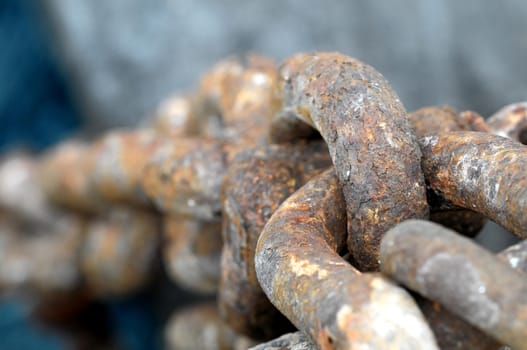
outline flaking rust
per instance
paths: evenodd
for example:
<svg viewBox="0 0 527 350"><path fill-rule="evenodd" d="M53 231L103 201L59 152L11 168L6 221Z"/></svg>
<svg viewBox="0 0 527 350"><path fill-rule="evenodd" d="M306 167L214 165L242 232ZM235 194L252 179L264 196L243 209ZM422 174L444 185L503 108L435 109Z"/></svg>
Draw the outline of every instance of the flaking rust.
<svg viewBox="0 0 527 350"><path fill-rule="evenodd" d="M478 246L473 242L437 224L424 221L409 220L396 226L387 232L381 243L381 267L383 272L412 289L429 298L440 303L450 311L499 340L510 345L515 350L527 349L527 282L523 274L511 268L489 252Z"/></svg>
<svg viewBox="0 0 527 350"><path fill-rule="evenodd" d="M467 208L482 214L520 237L527 237L527 200L527 179L525 175L527 171L527 148L519 143L502 137L480 132L454 132L420 139L421 149L423 153L422 166L428 184L436 197L442 202L446 202L459 207Z"/></svg>
<svg viewBox="0 0 527 350"><path fill-rule="evenodd" d="M503 107L490 117L487 120L487 125L491 128L492 132L500 136L507 137L517 141L523 144L527 144L527 102L520 102Z"/></svg>
<svg viewBox="0 0 527 350"><path fill-rule="evenodd" d="M296 139L294 118L301 120L317 129L328 145L347 203L349 239L348 244L352 254L362 270L378 270L378 246L385 231L396 223L409 218L428 218L428 209L424 178L419 165L420 150L407 118L406 112L398 97L383 76L373 68L355 59L336 53L312 53L295 55L287 59L280 69L280 93L283 97L271 129L271 138L282 141L287 134ZM290 130L284 130L283 124L290 126ZM283 134L276 137L276 129Z"/></svg>
<svg viewBox="0 0 527 350"><path fill-rule="evenodd" d="M417 137L421 138L456 131L475 131L488 132L490 131L483 118L474 112L468 111L459 113L453 108L446 106L434 106L419 109L408 114L411 125ZM431 206L430 211L430 220L439 223L467 236L473 237L479 233L487 220L485 216L467 209L459 208L440 209L441 203L434 202L435 196L428 202Z"/></svg>
<svg viewBox="0 0 527 350"><path fill-rule="evenodd" d="M267 220L280 204L309 179L332 164L326 145L321 141L307 143L303 142L287 145L271 145L254 148L241 153L236 157L227 174L223 186L223 225L224 245L222 257L222 270L221 287L219 293L219 307L225 320L237 331L257 339L269 339L291 328L289 323L269 302L258 283L254 267L254 258L257 240Z"/></svg>
<svg viewBox="0 0 527 350"><path fill-rule="evenodd" d="M199 127L195 121L199 118L195 115L194 106L196 97L191 94L187 94L185 95L176 95L168 98L161 103L149 122L149 126L157 133L174 138L185 137L191 135L195 135L199 134Z"/></svg>
<svg viewBox="0 0 527 350"><path fill-rule="evenodd" d="M262 288L273 304L301 330L310 335L321 350L332 349L437 349L433 335L411 297L404 291L379 274L360 273L337 254L346 252L346 226L345 203L338 181L333 170L328 170L309 182L285 201L273 215L266 225L258 241L255 262L257 276Z"/></svg>
<svg viewBox="0 0 527 350"><path fill-rule="evenodd" d="M164 218L163 233L164 242L162 249L164 263L168 273L177 284L185 288L200 294L214 294L218 290L220 271L220 259L222 247L221 230L221 221L206 222L180 216L168 216Z"/></svg>

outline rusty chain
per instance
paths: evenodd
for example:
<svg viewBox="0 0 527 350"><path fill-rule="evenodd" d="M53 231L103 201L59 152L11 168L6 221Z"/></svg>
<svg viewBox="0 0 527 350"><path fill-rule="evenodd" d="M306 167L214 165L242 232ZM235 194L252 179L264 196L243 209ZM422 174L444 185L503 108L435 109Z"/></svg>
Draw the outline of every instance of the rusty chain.
<svg viewBox="0 0 527 350"><path fill-rule="evenodd" d="M489 218L521 238L527 238L527 147L527 103L506 106L486 121L474 111L458 112L449 107L427 107L408 114L385 78L370 65L337 53L313 53L290 56L279 68L268 58L253 54L225 59L204 75L197 90L165 100L153 117L133 130L113 130L92 141L69 140L38 157L19 153L7 155L0 164L0 287L3 293L24 293L36 299L39 306L53 316L81 308L89 300L125 295L143 288L151 278L159 248L168 274L179 285L196 293L217 295L216 305L200 305L176 313L165 329L168 346L175 349L242 349L279 336L283 336L253 349L504 349L527 350L527 244L521 243L495 256L471 242ZM284 334L297 328L301 333Z"/></svg>

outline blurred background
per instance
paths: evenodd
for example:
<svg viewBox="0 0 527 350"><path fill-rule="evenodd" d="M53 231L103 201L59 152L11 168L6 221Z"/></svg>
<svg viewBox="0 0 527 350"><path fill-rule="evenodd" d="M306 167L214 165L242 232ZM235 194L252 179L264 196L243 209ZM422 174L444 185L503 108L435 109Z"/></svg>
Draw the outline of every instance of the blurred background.
<svg viewBox="0 0 527 350"><path fill-rule="evenodd" d="M0 0L0 153L20 146L38 151L78 133L93 134L110 127L136 124L154 111L161 100L177 92L194 89L201 74L217 61L232 54L253 51L267 55L279 61L298 51L323 50L339 51L370 63L387 77L409 111L425 106L447 104L461 110L471 109L487 117L504 105L525 100L527 88L527 3L519 0L494 2L466 1L396 0L379 2L291 0L277 1L206 0L198 1L155 0ZM141 295L101 305L120 340L120 347L128 349L155 349L161 346L157 327L168 313L163 305L177 303L179 290L162 292L155 286ZM0 307L0 349L61 349L65 346L57 332L28 325L27 310L20 304L2 303ZM510 242L506 234L490 223L481 237L495 251Z"/></svg>

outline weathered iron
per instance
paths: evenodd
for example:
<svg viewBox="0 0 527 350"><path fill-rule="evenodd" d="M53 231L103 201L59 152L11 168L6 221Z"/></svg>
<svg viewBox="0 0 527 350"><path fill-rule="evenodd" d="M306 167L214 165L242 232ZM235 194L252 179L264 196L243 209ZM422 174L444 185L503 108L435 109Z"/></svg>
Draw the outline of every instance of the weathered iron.
<svg viewBox="0 0 527 350"><path fill-rule="evenodd" d="M279 130L281 136L274 139L283 140L285 135L293 139L299 137L295 133L298 123L291 122L296 118L316 128L327 143L347 202L348 224L348 243L350 251L362 270L378 270L378 251L380 240L385 231L398 222L411 218L428 218L429 213L426 198L424 178L419 165L420 151L403 106L396 94L382 75L370 66L350 57L335 53L294 54L280 67L280 95L282 99L278 105L278 113L270 132L273 138ZM285 131L281 123L291 126Z"/></svg>
<svg viewBox="0 0 527 350"><path fill-rule="evenodd" d="M98 212L104 212L107 205L98 195L94 188L89 176L92 174L91 164L87 162L88 146L84 143L77 141L66 141L48 151L42 158L40 162L40 171L39 183L49 199L53 202L71 209L89 213Z"/></svg>
<svg viewBox="0 0 527 350"><path fill-rule="evenodd" d="M468 111L459 113L453 108L446 106L428 107L422 108L408 114L409 119L416 136L420 138L430 136L456 131L477 131L488 132L489 130L482 117L473 112ZM457 208L442 209L437 207L443 204L434 201L435 197L431 196L430 205L430 220L441 224L467 236L473 237L480 232L487 220L485 216L467 209Z"/></svg>
<svg viewBox="0 0 527 350"><path fill-rule="evenodd" d="M173 141L169 141L155 153L151 155L151 159L145 167L142 178L142 186L145 192L156 204L160 210L170 215L178 214L185 215L205 220L219 219L221 208L220 197L222 180L227 168L223 144L215 139L193 138L180 138Z"/></svg>
<svg viewBox="0 0 527 350"><path fill-rule="evenodd" d="M220 221L206 222L180 216L165 216L163 230L164 242L162 249L165 266L169 274L177 284L196 293L213 294L217 292L220 278L220 260L222 247L221 226Z"/></svg>
<svg viewBox="0 0 527 350"><path fill-rule="evenodd" d="M433 335L412 298L403 290L379 274L366 273L362 274L338 255L346 252L346 226L345 203L335 172L332 168L313 179L287 199L272 216L266 225L258 242L255 260L256 273L262 288L273 304L301 330L310 336L320 349L386 349L390 348L405 349L437 349Z"/></svg>
<svg viewBox="0 0 527 350"><path fill-rule="evenodd" d="M281 334L291 328L290 324L269 302L259 285L254 267L254 256L258 238L267 221L280 204L309 179L331 165L328 150L322 141L308 143L300 142L295 144L260 146L240 153L230 167L223 184L223 201L222 205L224 245L222 259L221 287L219 291L219 305L222 316L232 328L255 339L266 340Z"/></svg>
<svg viewBox="0 0 527 350"><path fill-rule="evenodd" d="M389 230L384 237L381 244L381 267L383 272L412 289L427 297L440 303L448 310L501 341L519 350L527 349L526 337L527 333L527 280L523 274L513 269L489 252L467 239L437 224L424 221L408 220Z"/></svg>
<svg viewBox="0 0 527 350"><path fill-rule="evenodd" d="M316 346L311 340L308 336L301 332L295 332L286 334L278 338L251 348L248 350L317 350Z"/></svg>
<svg viewBox="0 0 527 350"><path fill-rule="evenodd" d="M527 200L527 179L525 175L527 170L527 148L519 143L502 137L479 132L454 132L421 138L420 142L423 155L422 162L422 168L436 201L447 207L451 205L470 209L482 214L520 237L527 237Z"/></svg>
<svg viewBox="0 0 527 350"><path fill-rule="evenodd" d="M97 296L104 297L129 294L140 289L153 276L155 257L159 242L160 230L158 218L150 213L130 209L124 208L114 208L104 216L98 217L90 222L85 233L85 238L82 248L80 265L87 287Z"/></svg>
<svg viewBox="0 0 527 350"><path fill-rule="evenodd" d="M192 306L182 310L176 311L167 323L164 334L167 349L174 350L196 349L205 350L245 350L254 345L256 343L248 338L237 334L224 325L222 320L218 314L216 307L213 303L206 303Z"/></svg>

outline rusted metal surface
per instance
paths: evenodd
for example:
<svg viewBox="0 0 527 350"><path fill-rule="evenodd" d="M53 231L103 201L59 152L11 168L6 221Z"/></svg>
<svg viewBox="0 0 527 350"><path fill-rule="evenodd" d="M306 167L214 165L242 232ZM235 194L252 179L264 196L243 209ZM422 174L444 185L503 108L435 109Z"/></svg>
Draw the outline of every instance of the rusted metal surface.
<svg viewBox="0 0 527 350"><path fill-rule="evenodd" d="M227 168L238 152L253 145L266 143L267 136L264 131L270 123L276 78L276 68L272 61L261 56L249 54L224 60L204 76L200 85L199 98L206 108L219 114L222 128L221 136L215 137L178 138L172 146L164 147L152 157L151 161L145 170L142 183L144 189L154 200L160 209L167 212L189 215L208 220L219 217L221 184Z"/></svg>
<svg viewBox="0 0 527 350"><path fill-rule="evenodd" d="M488 132L489 130L482 117L473 112L468 111L460 113L451 107L445 106L439 106L435 107L425 107L409 113L408 117L416 135L420 138L455 131L477 131ZM460 208L451 208L447 210L442 210L434 206L434 201L431 201L432 206L430 209L430 220L439 223L467 236L473 237L478 234L483 227L487 220L483 215L472 211Z"/></svg>
<svg viewBox="0 0 527 350"><path fill-rule="evenodd" d="M78 141L68 141L60 144L47 152L40 161L39 178L40 185L49 199L53 202L66 207L85 212L93 212L104 211L106 205L94 189L90 177L92 173L91 164L87 162L88 146Z"/></svg>
<svg viewBox="0 0 527 350"><path fill-rule="evenodd" d="M125 130L109 132L98 140L91 146L87 156L83 161L91 164L89 176L93 188L101 198L113 203L134 205L148 207L151 203L144 193L140 183L144 169L151 156L160 145L162 139L153 130Z"/></svg>
<svg viewBox="0 0 527 350"><path fill-rule="evenodd" d="M418 137L432 136L437 134L455 131L474 131L489 132L490 130L481 116L474 112L470 111L466 111L460 113L453 108L448 106L434 106L421 108L408 114L408 117L414 131Z"/></svg>
<svg viewBox="0 0 527 350"><path fill-rule="evenodd" d="M346 219L344 198L333 170L328 170L309 182L284 202L267 223L259 239L255 259L257 276L263 290L275 306L282 312L301 330L309 334L321 349L385 349L389 348L406 349L437 349L434 338L417 306L406 292L378 274L361 274L337 254L346 251Z"/></svg>
<svg viewBox="0 0 527 350"><path fill-rule="evenodd" d="M257 339L269 339L291 328L290 324L284 318L269 302L259 285L254 267L254 256L258 238L267 221L280 204L309 179L332 164L326 145L322 141L308 143L301 142L289 145L273 145L258 147L239 154L231 166L223 184L223 205L222 203L224 245L222 257L222 270L221 287L219 293L219 307L225 320L237 331Z"/></svg>
<svg viewBox="0 0 527 350"><path fill-rule="evenodd" d="M151 159L144 169L142 180L143 189L156 204L159 209L168 214L180 214L206 220L216 219L220 216L221 206L220 197L222 181L227 167L222 143L214 139L196 138L180 138L173 141L169 141L155 153L151 155Z"/></svg>
<svg viewBox="0 0 527 350"><path fill-rule="evenodd" d="M251 339L238 335L224 325L218 314L215 304L201 304L176 312L167 323L164 336L166 349L175 350L186 350L190 349L211 350L245 350L256 344Z"/></svg>
<svg viewBox="0 0 527 350"><path fill-rule="evenodd" d="M204 103L197 93L188 93L181 95L176 95L169 98L162 102L155 113L150 120L148 125L161 135L168 136L174 138L196 136L221 137L223 132L219 113L210 106Z"/></svg>
<svg viewBox="0 0 527 350"><path fill-rule="evenodd" d="M503 107L490 117L487 120L487 124L492 130L492 132L500 136L507 137L517 141L523 144L527 144L527 102L520 102Z"/></svg>
<svg viewBox="0 0 527 350"><path fill-rule="evenodd" d="M0 255L2 259L0 266L0 288L3 292L28 295L37 294L50 294L70 291L78 287L81 282L81 274L78 265L80 248L83 241L83 232L84 224L81 218L70 215L54 215L54 223L47 226L7 219L2 220L0 226Z"/></svg>
<svg viewBox="0 0 527 350"><path fill-rule="evenodd" d="M220 259L222 247L221 228L221 221L205 222L179 216L167 216L164 220L163 231L164 241L162 249L165 266L169 274L178 285L198 293L211 294L217 292L220 276Z"/></svg>
<svg viewBox="0 0 527 350"><path fill-rule="evenodd" d="M201 80L199 93L203 104L210 106L217 111L221 118L223 129L223 140L237 144L258 144L266 141L267 136L265 131L270 123L272 115L272 106L275 102L275 87L277 80L277 70L273 61L266 57L254 54L244 54L226 59L214 66Z"/></svg>
<svg viewBox="0 0 527 350"><path fill-rule="evenodd" d="M199 134L199 127L196 122L197 118L194 111L195 100L196 98L190 94L185 95L179 95L173 96L167 99L160 104L157 110L150 120L150 124L153 129L160 134L176 138Z"/></svg>
<svg viewBox="0 0 527 350"><path fill-rule="evenodd" d="M81 254L81 270L88 288L99 296L111 296L128 294L136 291L147 283L153 272L155 257L159 242L160 230L158 219L150 213L122 208L113 208L106 216L102 216L91 221L87 228Z"/></svg>
<svg viewBox="0 0 527 350"><path fill-rule="evenodd" d="M311 340L308 336L301 332L295 332L286 334L278 338L251 348L248 350L317 350L316 346Z"/></svg>
<svg viewBox="0 0 527 350"><path fill-rule="evenodd" d="M435 136L426 137L420 140L421 148L423 153L422 166L428 184L438 201L473 210L482 214L520 237L527 237L527 200L527 178L525 174L527 170L527 148L519 143L499 136L476 132L454 132Z"/></svg>
<svg viewBox="0 0 527 350"><path fill-rule="evenodd" d="M396 94L381 74L371 67L355 59L336 53L313 53L293 55L280 67L280 93L283 98L280 102L278 116L274 123L280 125L284 118L286 123L294 116L317 129L327 143L347 202L349 247L354 258L363 270L378 270L378 247L383 233L396 223L409 218L428 218L428 208L424 180L419 164L420 150L406 115L406 111ZM290 136L295 137L293 128Z"/></svg>
<svg viewBox="0 0 527 350"><path fill-rule="evenodd" d="M427 297L440 303L448 310L515 349L527 349L526 337L527 333L527 280L523 274L513 269L490 253L472 242L439 225L425 221L409 220L396 226L387 232L381 243L381 267L383 272L412 289Z"/></svg>

